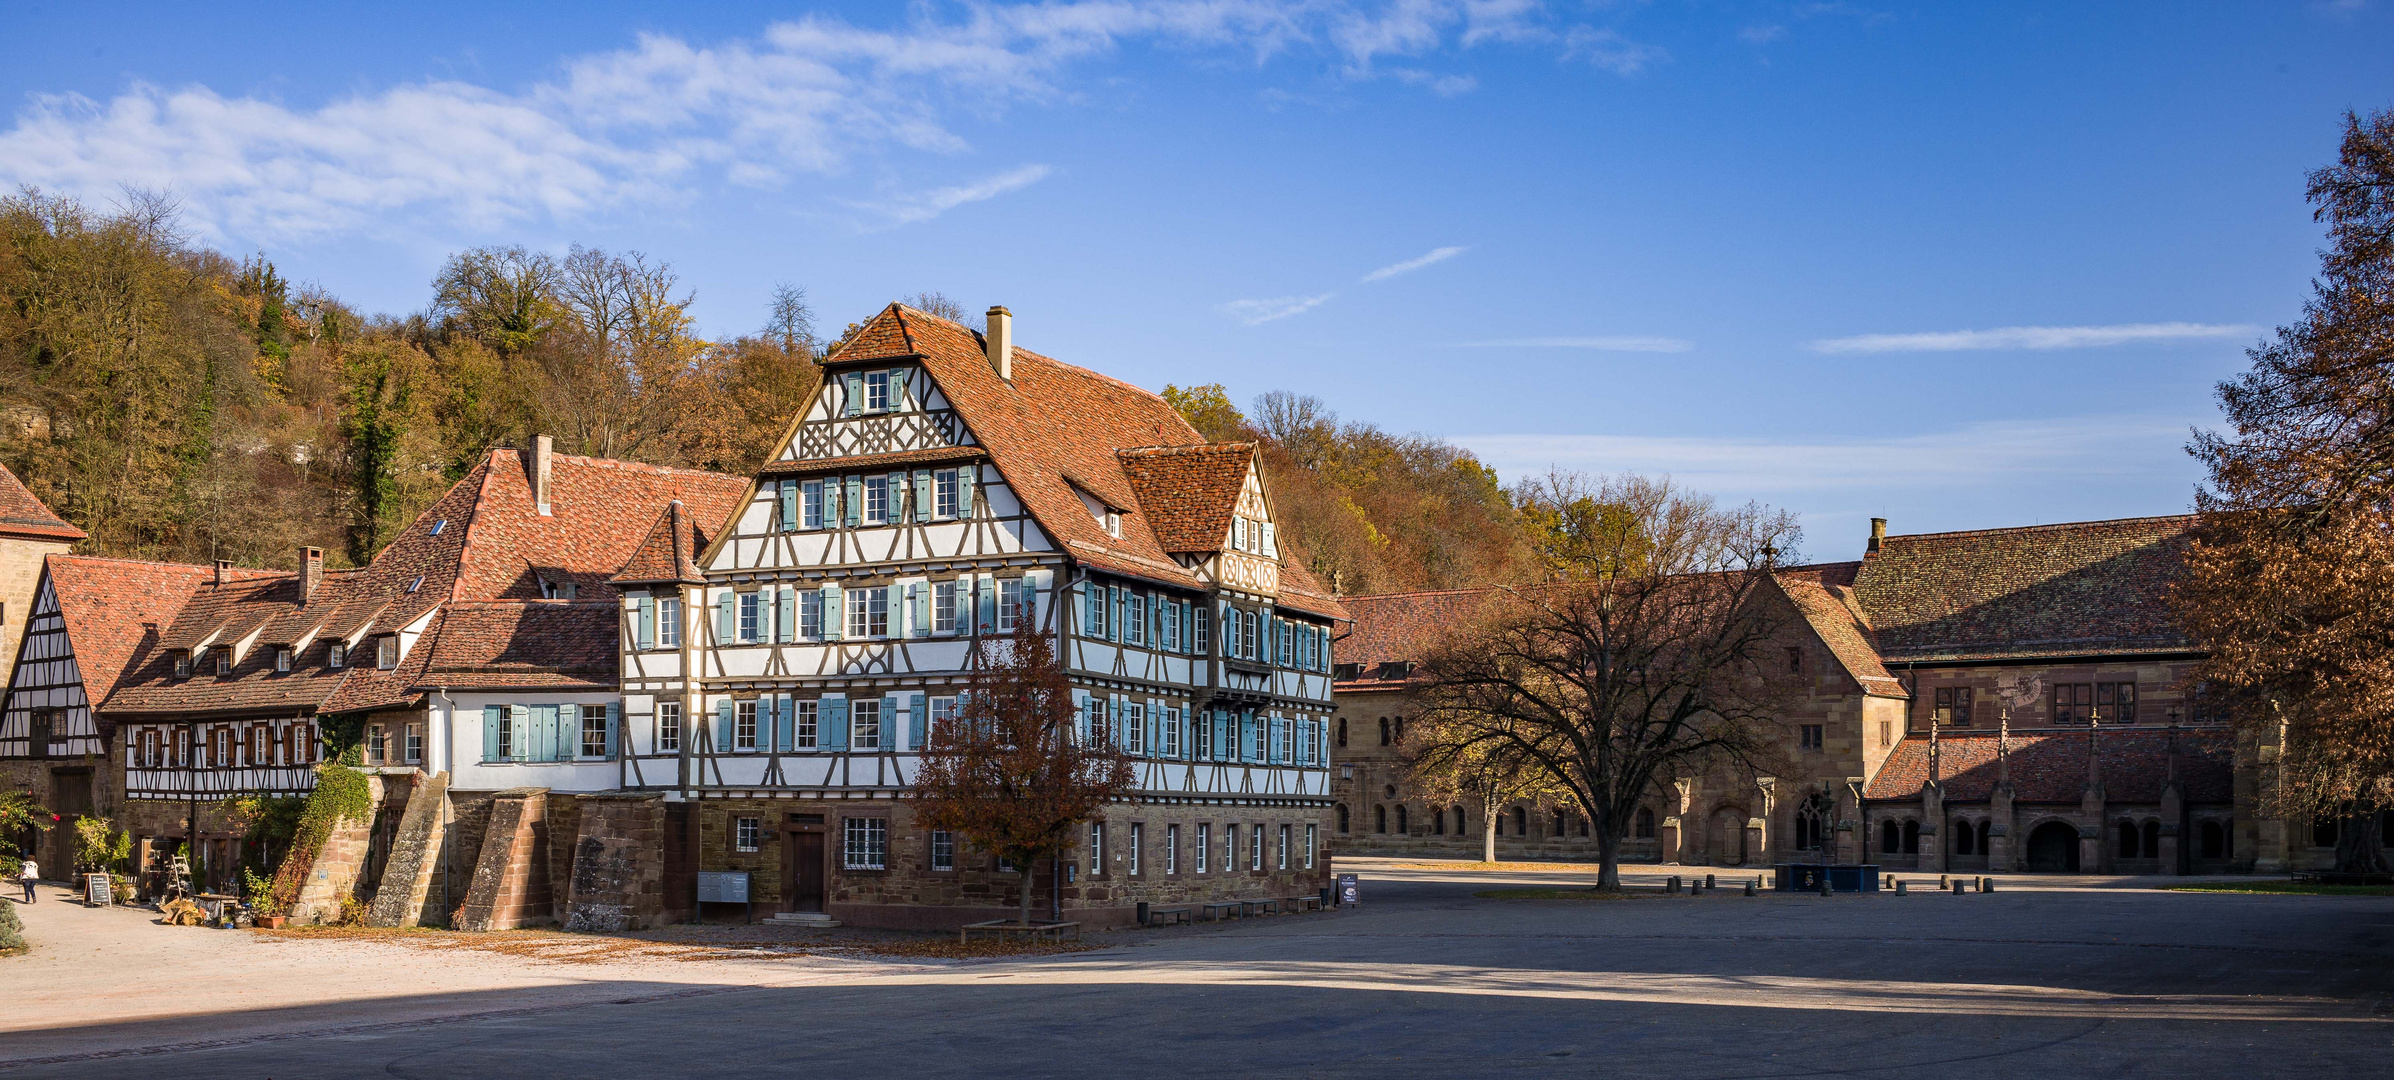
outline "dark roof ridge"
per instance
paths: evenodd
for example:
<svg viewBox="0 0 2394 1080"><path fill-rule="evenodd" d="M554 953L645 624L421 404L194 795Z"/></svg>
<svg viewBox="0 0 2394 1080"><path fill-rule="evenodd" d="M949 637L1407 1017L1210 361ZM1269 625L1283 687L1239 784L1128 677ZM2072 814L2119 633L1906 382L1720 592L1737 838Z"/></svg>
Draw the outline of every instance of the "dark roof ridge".
<svg viewBox="0 0 2394 1080"><path fill-rule="evenodd" d="M1884 540L1937 539L1955 537L2050 531L2105 525L2120 525L2195 520L2198 515L2192 513L2050 523L2026 526L2013 526L1914 534L1888 534Z"/></svg>
<svg viewBox="0 0 2394 1080"><path fill-rule="evenodd" d="M1241 441L1136 447L1117 449L1116 454L1127 456L1163 456L1177 454L1210 452L1239 452L1258 448L1260 444L1252 440Z"/></svg>

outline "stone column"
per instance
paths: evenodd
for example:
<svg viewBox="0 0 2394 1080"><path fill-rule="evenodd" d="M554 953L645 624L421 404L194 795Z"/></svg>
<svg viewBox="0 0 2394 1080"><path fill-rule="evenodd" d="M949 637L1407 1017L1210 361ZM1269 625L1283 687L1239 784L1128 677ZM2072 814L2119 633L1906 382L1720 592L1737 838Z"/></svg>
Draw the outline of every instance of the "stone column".
<svg viewBox="0 0 2394 1080"><path fill-rule="evenodd" d="M1869 823L1861 804L1862 777L1847 777L1842 789L1834 793L1835 815L1833 826L1838 861L1849 864L1868 863L1871 859L1871 840Z"/></svg>
<svg viewBox="0 0 2394 1080"><path fill-rule="evenodd" d="M2184 825L2187 820L2183 795L2178 784L2174 780L2165 787L2161 800L2159 847L2160 874L2179 875L2184 873Z"/></svg>
<svg viewBox="0 0 2394 1080"><path fill-rule="evenodd" d="M1924 784L1921 797L1920 851L1917 866L1923 872L1944 872L1947 868L1942 833L1945 817L1941 784Z"/></svg>
<svg viewBox="0 0 2394 1080"><path fill-rule="evenodd" d="M2009 872L2019 870L2019 839L2014 834L2016 819L2014 808L2014 789L2007 783L1996 787L1991 796L1988 849L1989 869L1996 872Z"/></svg>

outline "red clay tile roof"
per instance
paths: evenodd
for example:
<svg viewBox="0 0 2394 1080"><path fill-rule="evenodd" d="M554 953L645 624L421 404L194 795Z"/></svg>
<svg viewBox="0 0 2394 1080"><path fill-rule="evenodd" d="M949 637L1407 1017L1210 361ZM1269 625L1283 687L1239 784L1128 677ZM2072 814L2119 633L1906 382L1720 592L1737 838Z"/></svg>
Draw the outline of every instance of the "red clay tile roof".
<svg viewBox="0 0 2394 1080"><path fill-rule="evenodd" d="M44 570L58 601L88 700L103 704L125 680L159 650L162 631L171 625L197 585L212 573L209 568L167 563L51 554ZM103 735L113 728L103 723Z"/></svg>
<svg viewBox="0 0 2394 1080"><path fill-rule="evenodd" d="M445 607L436 639L429 639L429 658L413 684L419 689L435 687L485 689L555 687L613 688L617 675L620 605L613 602L537 601L459 602Z"/></svg>
<svg viewBox="0 0 2394 1080"><path fill-rule="evenodd" d="M1233 514L1255 458L1255 446L1250 442L1124 449L1117 454L1160 545L1168 552L1219 552L1228 542Z"/></svg>
<svg viewBox="0 0 2394 1080"><path fill-rule="evenodd" d="M704 573L695 561L696 554L704 550L706 539L695 522L689 518L680 502L676 500L669 505L621 568L610 580L617 584L642 583L704 583Z"/></svg>
<svg viewBox="0 0 2394 1080"><path fill-rule="evenodd" d="M2177 776L2190 802L2221 803L2232 801L2233 745L2228 732L2205 729L2171 731L2141 728L2099 731L2095 734L2106 801L2124 803L2158 803L2168 774L2169 749L2174 739L2179 755ZM2087 730L2014 733L2009 737L2009 770L2017 801L2046 803L2079 803L2087 776L2088 734ZM1966 734L1943 734L1939 739L1937 768L1948 800L1978 801L1990 798L1997 777L1998 732L1981 730ZM1925 735L1906 736L1866 786L1864 796L1871 799L1917 799L1930 774L1929 741Z"/></svg>
<svg viewBox="0 0 2394 1080"><path fill-rule="evenodd" d="M874 359L918 357L978 443L986 448L1005 482L1045 532L1074 560L1098 570L1193 588L1203 585L1194 573L1170 558L1118 454L1122 449L1199 445L1205 440L1160 396L1135 386L1015 346L1011 381L1000 379L988 362L983 336L967 327L894 303L859 328L826 359L827 366ZM1343 613L1313 578L1283 554L1284 606L1337 617ZM1121 537L1110 536L1073 489L1077 486L1108 505L1131 511L1121 516Z"/></svg>
<svg viewBox="0 0 2394 1080"><path fill-rule="evenodd" d="M1334 662L1359 665L1358 677L1337 681L1338 692L1359 692L1403 686L1403 679L1382 679L1377 674L1384 663L1422 661L1448 630L1471 621L1482 606L1501 594L1499 590L1479 589L1420 592L1344 598L1343 602L1354 621L1352 631L1334 639Z"/></svg>
<svg viewBox="0 0 2394 1080"><path fill-rule="evenodd" d="M761 467L758 474L769 477L852 470L867 472L883 467L960 463L987 459L989 453L977 446L952 446L824 459L776 460Z"/></svg>
<svg viewBox="0 0 2394 1080"><path fill-rule="evenodd" d="M0 465L0 535L49 540L78 541L87 538L86 534L61 518L36 496L10 471Z"/></svg>
<svg viewBox="0 0 2394 1080"><path fill-rule="evenodd" d="M2166 599L2180 572L2191 516L2173 516L1890 537L1857 571L1852 592L1884 658L1890 663L2131 654L2186 651L2194 646L2172 621Z"/></svg>
<svg viewBox="0 0 2394 1080"><path fill-rule="evenodd" d="M1873 644L1852 594L1851 583L1860 563L1851 562L1789 568L1777 572L1777 580L1793 605L1847 673L1867 695L1909 698L1909 691L1886 669Z"/></svg>

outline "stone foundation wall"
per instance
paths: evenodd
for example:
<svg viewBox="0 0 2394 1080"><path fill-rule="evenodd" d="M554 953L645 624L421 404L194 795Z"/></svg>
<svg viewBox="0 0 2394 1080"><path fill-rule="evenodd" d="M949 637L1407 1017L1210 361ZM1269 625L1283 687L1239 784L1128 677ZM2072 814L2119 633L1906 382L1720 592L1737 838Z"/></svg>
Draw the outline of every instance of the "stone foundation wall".
<svg viewBox="0 0 2394 1080"><path fill-rule="evenodd" d="M294 924L326 923L337 920L344 901L356 898L371 846L374 809L361 817L338 819L309 869L288 915ZM382 776L366 776L371 806L378 808L383 804L384 785Z"/></svg>
<svg viewBox="0 0 2394 1080"><path fill-rule="evenodd" d="M583 795L575 798L577 827L571 850L563 925L566 929L590 932L615 932L653 928L664 920L665 804L661 795Z"/></svg>
<svg viewBox="0 0 2394 1080"><path fill-rule="evenodd" d="M456 929L480 932L555 922L550 875L549 834L546 812L549 801L546 789L516 789L495 794L489 810L487 826L466 898L452 923Z"/></svg>

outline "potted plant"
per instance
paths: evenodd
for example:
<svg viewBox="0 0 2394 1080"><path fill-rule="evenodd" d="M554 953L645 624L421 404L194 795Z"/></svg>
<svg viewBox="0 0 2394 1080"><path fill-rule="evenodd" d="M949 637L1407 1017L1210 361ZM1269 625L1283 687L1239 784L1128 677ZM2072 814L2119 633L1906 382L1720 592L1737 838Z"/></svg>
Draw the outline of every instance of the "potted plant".
<svg viewBox="0 0 2394 1080"><path fill-rule="evenodd" d="M266 929L281 929L285 924L287 917L282 905L273 897L273 879L261 876L244 867L242 871L244 890L249 905L255 913L255 926Z"/></svg>

